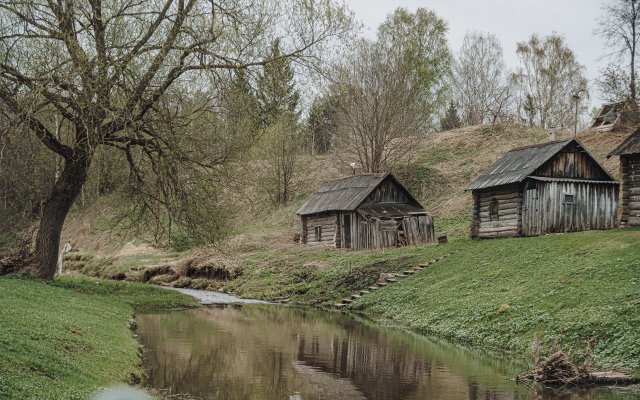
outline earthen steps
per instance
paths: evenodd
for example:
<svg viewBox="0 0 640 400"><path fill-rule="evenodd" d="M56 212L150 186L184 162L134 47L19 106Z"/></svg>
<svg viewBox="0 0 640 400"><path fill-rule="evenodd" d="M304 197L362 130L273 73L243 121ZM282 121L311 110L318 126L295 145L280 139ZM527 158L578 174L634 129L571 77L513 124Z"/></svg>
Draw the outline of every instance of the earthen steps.
<svg viewBox="0 0 640 400"><path fill-rule="evenodd" d="M350 298L342 299L342 303L338 303L334 304L334 307L339 308L345 307L363 296L381 288L388 285L390 283L397 282L397 278L404 278L414 274L431 265L460 251L460 249L451 252L440 257L438 257L431 261L423 264L419 264L411 270L403 271L403 274L397 273L382 274L375 286L369 286L367 290L361 290L357 293L352 294Z"/></svg>

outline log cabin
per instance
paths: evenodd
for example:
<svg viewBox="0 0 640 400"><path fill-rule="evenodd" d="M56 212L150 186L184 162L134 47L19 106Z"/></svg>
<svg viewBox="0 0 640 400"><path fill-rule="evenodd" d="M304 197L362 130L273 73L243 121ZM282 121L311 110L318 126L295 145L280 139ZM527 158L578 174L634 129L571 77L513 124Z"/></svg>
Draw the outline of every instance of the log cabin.
<svg viewBox="0 0 640 400"><path fill-rule="evenodd" d="M472 192L472 223L470 229L471 238L518 237L598 229L611 229L618 225L619 184L576 137L567 140L551 141L540 144L513 149L505 154L476 179L466 190Z"/></svg>
<svg viewBox="0 0 640 400"><path fill-rule="evenodd" d="M617 147L607 155L607 159L613 156L620 156L620 179L621 187L620 189L621 205L620 226L640 226L640 129L638 129Z"/></svg>
<svg viewBox="0 0 640 400"><path fill-rule="evenodd" d="M368 249L393 247L435 242L433 218L391 173L374 174L370 173L349 176L323 183L309 198L296 213L301 217L301 233L300 242L312 246L322 246L338 248Z"/></svg>

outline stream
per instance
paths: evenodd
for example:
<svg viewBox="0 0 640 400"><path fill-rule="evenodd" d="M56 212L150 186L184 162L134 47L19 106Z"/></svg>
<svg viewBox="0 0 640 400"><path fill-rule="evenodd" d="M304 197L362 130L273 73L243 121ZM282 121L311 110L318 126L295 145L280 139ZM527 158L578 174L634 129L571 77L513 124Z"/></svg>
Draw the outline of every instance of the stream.
<svg viewBox="0 0 640 400"><path fill-rule="evenodd" d="M513 399L573 399L606 400L611 399L640 400L640 389L636 386L621 388L602 387L576 390L560 390L516 384L511 377L531 367L525 361L509 355L475 349L420 335L401 329L379 327L368 320L341 313L278 305L235 298L227 295L186 289L181 291L195 296L208 305L198 309L138 315L140 341L145 349L144 363L148 376L147 385L164 393L185 395L202 399L276 399L292 400L315 399L357 400L366 399L502 400Z"/></svg>

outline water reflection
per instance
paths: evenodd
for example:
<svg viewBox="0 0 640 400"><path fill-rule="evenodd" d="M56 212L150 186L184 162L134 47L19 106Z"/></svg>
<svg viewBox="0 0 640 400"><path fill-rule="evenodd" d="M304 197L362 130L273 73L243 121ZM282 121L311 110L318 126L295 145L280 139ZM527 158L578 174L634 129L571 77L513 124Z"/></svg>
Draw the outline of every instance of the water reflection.
<svg viewBox="0 0 640 400"><path fill-rule="evenodd" d="M519 361L431 340L422 336L399 330L379 328L340 313L267 305L215 305L197 310L140 316L139 324L142 343L145 347L145 363L148 369L149 386L170 392L188 394L205 399L374 399L503 400L567 398L602 399L620 398L618 392L597 391L567 395L519 386L508 379L527 367ZM632 394L628 399L640 399Z"/></svg>

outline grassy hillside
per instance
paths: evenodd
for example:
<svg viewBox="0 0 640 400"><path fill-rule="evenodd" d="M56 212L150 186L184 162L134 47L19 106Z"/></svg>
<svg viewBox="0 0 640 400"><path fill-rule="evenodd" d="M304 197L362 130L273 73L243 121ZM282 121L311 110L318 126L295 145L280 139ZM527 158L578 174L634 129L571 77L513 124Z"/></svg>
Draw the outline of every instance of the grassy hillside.
<svg viewBox="0 0 640 400"><path fill-rule="evenodd" d="M68 265L74 269L93 276L141 281L152 279L158 283L174 282L185 277L199 279L204 275L218 281L241 275L256 257L271 260L281 253L300 254L304 258L322 257L324 250L301 248L293 240L293 236L300 231L300 221L295 212L321 183L350 173L350 168L342 166L329 155L306 156L302 163L307 166L296 182L297 196L291 204L276 209L247 200L238 204L240 212L234 221L233 234L214 249L204 248L180 253L171 251L160 243L159 247L152 244L151 238L131 237L120 231L108 231L113 215L109 206L117 203L117 199L105 199L91 209L75 210L69 218L62 235L63 241L70 238L74 248ZM515 147L547 141L547 131L519 125L498 126L492 131L486 126L476 126L434 134L424 139L406 165L396 167L394 171L402 182L407 186L429 211L439 216L436 220L437 235L447 234L452 241L467 241L471 212L471 194L463 191L474 179L507 151ZM626 133L602 133L587 132L577 135L616 177L618 166L617 157L607 161L605 155L626 137ZM182 279L177 285L191 285L190 280ZM209 283L197 281L196 285L200 287ZM347 254L344 250L335 254Z"/></svg>
<svg viewBox="0 0 640 400"><path fill-rule="evenodd" d="M102 387L139 381L143 376L138 345L127 325L136 324L132 317L133 310L195 306L192 299L177 292L164 290L153 286L91 279L62 277L48 282L32 279L23 279L13 276L0 277L0 371L0 399L88 399L93 392Z"/></svg>
<svg viewBox="0 0 640 400"><path fill-rule="evenodd" d="M640 256L640 229L621 229L609 231L594 231L529 238L515 238L480 241L416 274L376 292L367 295L353 303L351 309L365 312L389 324L406 326L419 331L483 346L504 348L532 355L534 332L540 332L545 353L550 354L550 339L555 336L566 351L572 350L575 355L585 353L590 340L595 362L640 370Z"/></svg>

